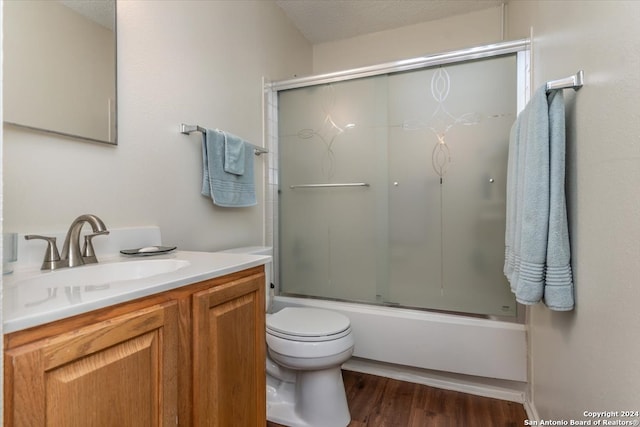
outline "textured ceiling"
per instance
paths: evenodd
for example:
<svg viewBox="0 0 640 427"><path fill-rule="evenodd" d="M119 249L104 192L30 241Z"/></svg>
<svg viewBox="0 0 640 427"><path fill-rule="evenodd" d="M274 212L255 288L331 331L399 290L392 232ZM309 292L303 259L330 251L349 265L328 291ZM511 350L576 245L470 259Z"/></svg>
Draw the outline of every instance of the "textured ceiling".
<svg viewBox="0 0 640 427"><path fill-rule="evenodd" d="M306 38L313 44L342 39L368 33L382 31L488 8L498 6L507 1L499 0L276 0L277 5L281 8Z"/></svg>
<svg viewBox="0 0 640 427"><path fill-rule="evenodd" d="M59 0L59 2L72 9L78 13L111 30L114 30L115 20L114 18L115 14L116 4L115 0Z"/></svg>

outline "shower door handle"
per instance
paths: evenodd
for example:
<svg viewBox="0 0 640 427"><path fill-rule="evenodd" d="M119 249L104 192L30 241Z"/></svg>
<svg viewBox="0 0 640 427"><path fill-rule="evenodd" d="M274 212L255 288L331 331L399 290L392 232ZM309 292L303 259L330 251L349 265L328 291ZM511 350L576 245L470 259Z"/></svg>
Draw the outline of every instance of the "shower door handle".
<svg viewBox="0 0 640 427"><path fill-rule="evenodd" d="M289 187L290 189L303 188L324 188L347 187L370 187L370 184L362 182L358 183L342 183L328 184L330 183L324 184L310 184L292 185Z"/></svg>

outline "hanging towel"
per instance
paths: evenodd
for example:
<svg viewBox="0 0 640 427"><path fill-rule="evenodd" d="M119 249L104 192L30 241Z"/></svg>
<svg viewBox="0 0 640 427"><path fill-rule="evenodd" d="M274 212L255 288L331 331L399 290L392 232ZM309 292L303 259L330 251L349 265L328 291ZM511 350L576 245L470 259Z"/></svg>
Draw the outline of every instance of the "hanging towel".
<svg viewBox="0 0 640 427"><path fill-rule="evenodd" d="M504 272L518 301L523 304L534 304L543 300L551 310L571 310L573 306L573 285L571 275L569 241L564 187L565 149L564 102L561 91L551 93L547 99L546 87L541 87L534 94L531 100L518 117L512 128L510 137L507 185L507 201Z"/></svg>
<svg viewBox="0 0 640 427"><path fill-rule="evenodd" d="M565 159L566 149L565 126L565 113L563 91L551 91L548 97L549 101L550 151L550 197L549 234L547 250L544 298L545 304L553 310L566 311L573 309L574 305L574 293L570 260L570 245L566 207L565 186Z"/></svg>
<svg viewBox="0 0 640 427"><path fill-rule="evenodd" d="M223 132L224 136L224 171L231 174L240 175L244 175L245 159L245 141L242 139L234 135L227 132Z"/></svg>
<svg viewBox="0 0 640 427"><path fill-rule="evenodd" d="M203 136L202 150L203 154L203 170L202 195L212 198L214 204L223 207L249 207L257 204L254 179L252 150L244 150L244 173L240 175L224 172L225 134L216 130L207 129Z"/></svg>
<svg viewBox="0 0 640 427"><path fill-rule="evenodd" d="M546 257L549 210L549 153L548 110L545 89L536 92L527 106L518 119L520 123L514 144L517 157L515 166L512 171L515 179L515 203L515 225L512 229L512 240L507 246L512 248L511 262L513 271L510 278L511 288L515 293L518 301L524 304L534 304L542 299L544 287L544 269Z"/></svg>

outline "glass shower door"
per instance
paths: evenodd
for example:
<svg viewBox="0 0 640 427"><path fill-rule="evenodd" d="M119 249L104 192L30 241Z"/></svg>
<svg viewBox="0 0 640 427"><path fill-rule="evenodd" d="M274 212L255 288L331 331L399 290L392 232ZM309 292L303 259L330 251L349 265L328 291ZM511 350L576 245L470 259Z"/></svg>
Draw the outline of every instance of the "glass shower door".
<svg viewBox="0 0 640 427"><path fill-rule="evenodd" d="M386 286L386 247L387 243L386 194L377 190L386 182L386 122L386 76L279 92L279 139L280 189L279 193L280 245L280 274L281 288L284 293L353 301L376 302L377 286Z"/></svg>
<svg viewBox="0 0 640 427"><path fill-rule="evenodd" d="M516 116L516 60L514 55L479 61L474 61L389 76L389 207L390 277L386 302L411 307L427 307L435 309L494 315L515 315L516 305L502 272L504 249L505 197L508 139L510 128Z"/></svg>
<svg viewBox="0 0 640 427"><path fill-rule="evenodd" d="M279 214L280 290L284 294L490 315L516 315L516 302L503 273L506 171L509 130L516 116L516 54L485 59L278 91L279 175Z"/></svg>

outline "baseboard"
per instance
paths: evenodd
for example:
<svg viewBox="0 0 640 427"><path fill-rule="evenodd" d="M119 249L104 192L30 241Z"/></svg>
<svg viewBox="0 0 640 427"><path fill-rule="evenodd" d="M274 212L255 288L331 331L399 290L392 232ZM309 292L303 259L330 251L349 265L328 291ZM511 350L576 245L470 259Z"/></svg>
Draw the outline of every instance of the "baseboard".
<svg viewBox="0 0 640 427"><path fill-rule="evenodd" d="M342 366L343 369L358 372L381 376L398 380L421 384L443 389L520 403L525 404L526 383L514 381L503 380L421 369L358 358L352 358Z"/></svg>
<svg viewBox="0 0 640 427"><path fill-rule="evenodd" d="M523 403L528 419L532 421L535 421L535 424L538 425L540 421L540 418L533 402L530 398L529 396L526 396L524 403Z"/></svg>

